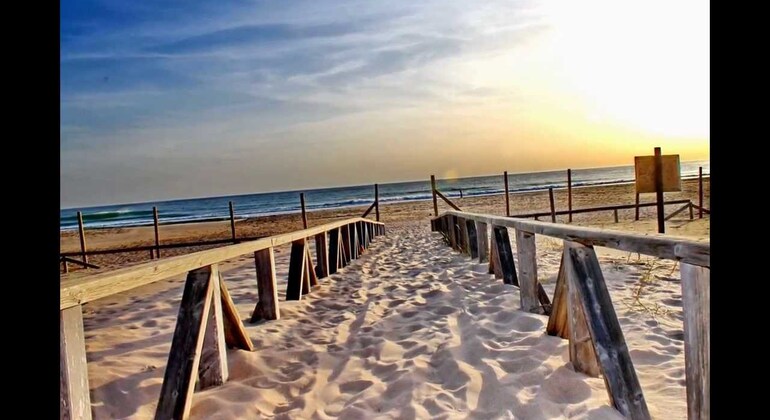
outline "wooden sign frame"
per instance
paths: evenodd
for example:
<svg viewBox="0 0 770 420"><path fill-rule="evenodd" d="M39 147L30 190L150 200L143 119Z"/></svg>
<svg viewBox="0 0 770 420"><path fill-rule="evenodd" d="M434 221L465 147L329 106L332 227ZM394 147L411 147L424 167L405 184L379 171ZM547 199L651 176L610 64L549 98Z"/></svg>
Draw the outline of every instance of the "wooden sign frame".
<svg viewBox="0 0 770 420"><path fill-rule="evenodd" d="M655 176L655 155L648 156L635 156L635 185L637 193L656 193ZM680 159L678 154L676 155L662 155L662 178L663 192L676 192L682 190L681 179Z"/></svg>

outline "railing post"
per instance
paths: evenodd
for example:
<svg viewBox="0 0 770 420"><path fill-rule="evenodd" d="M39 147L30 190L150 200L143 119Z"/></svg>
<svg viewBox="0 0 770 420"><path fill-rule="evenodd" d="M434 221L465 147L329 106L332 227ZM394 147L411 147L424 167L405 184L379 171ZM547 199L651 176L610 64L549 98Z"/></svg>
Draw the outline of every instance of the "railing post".
<svg viewBox="0 0 770 420"><path fill-rule="evenodd" d="M81 254L83 262L88 263L88 257L87 255L85 235L83 223L82 215L81 211L77 211L78 228L80 244L81 248Z"/></svg>
<svg viewBox="0 0 770 420"><path fill-rule="evenodd" d="M233 201L229 201L229 212L230 216L231 234L232 240L234 244L236 241L236 234L234 216L234 210Z"/></svg>
<svg viewBox="0 0 770 420"><path fill-rule="evenodd" d="M567 169L567 177L568 199L568 220L571 224L573 220L572 215L572 182L571 169Z"/></svg>
<svg viewBox="0 0 770 420"><path fill-rule="evenodd" d="M520 286L518 279L507 228L504 226L493 226L492 228L493 234L493 239L496 244L496 249L498 257L495 261L496 265L499 261L499 267L502 274L503 282L505 284Z"/></svg>
<svg viewBox="0 0 770 420"><path fill-rule="evenodd" d="M329 274L329 254L327 246L327 234L328 233L325 232L315 235L316 252L317 260L317 264L316 269L318 278L326 278Z"/></svg>
<svg viewBox="0 0 770 420"><path fill-rule="evenodd" d="M684 318L685 358L688 419L710 419L710 269L693 265L681 263L681 281Z"/></svg>
<svg viewBox="0 0 770 420"><path fill-rule="evenodd" d="M703 193L703 174L702 167L699 167L699 181L698 183L699 187L698 196L699 194L699 199L698 203L699 207L699 219L703 219L703 205L704 207L703 198L704 194Z"/></svg>
<svg viewBox="0 0 770 420"><path fill-rule="evenodd" d="M60 311L60 418L65 419L83 419L88 420L92 419L89 388L87 363L81 304Z"/></svg>
<svg viewBox="0 0 770 420"><path fill-rule="evenodd" d="M254 252L257 285L258 293L258 301L252 314L251 321L253 323L263 319L268 320L275 320L280 319L279 303L278 299L275 266L274 249L271 247L266 249L261 250Z"/></svg>
<svg viewBox="0 0 770 420"><path fill-rule="evenodd" d="M304 193L300 193L301 209L301 215L302 219L303 229L307 229L308 226L307 221L305 203Z"/></svg>
<svg viewBox="0 0 770 420"><path fill-rule="evenodd" d="M479 263L483 263L489 261L489 248L488 229L486 223L477 221L476 223L477 247L478 253Z"/></svg>
<svg viewBox="0 0 770 420"><path fill-rule="evenodd" d="M159 217L157 207L153 206L154 231L155 239L155 257L160 259L160 255L159 232Z"/></svg>
<svg viewBox="0 0 770 420"><path fill-rule="evenodd" d="M553 189L554 188L550 187L548 189L549 193L549 197L551 216L551 222L554 223L556 222L555 207L554 197L553 193Z"/></svg>
<svg viewBox="0 0 770 420"><path fill-rule="evenodd" d="M438 214L437 202L436 187L436 183L435 176L431 174L431 186L432 196L434 211L434 217L439 215Z"/></svg>
<svg viewBox="0 0 770 420"><path fill-rule="evenodd" d="M517 253L518 257L520 277L519 281L520 287L521 309L528 312L535 312L539 307L539 302L537 292L537 262L535 234L518 229L515 230L516 235Z"/></svg>
<svg viewBox="0 0 770 420"><path fill-rule="evenodd" d="M504 179L505 201L505 213L508 218L510 215L509 191L508 179L508 175L507 171L504 171Z"/></svg>
<svg viewBox="0 0 770 420"><path fill-rule="evenodd" d="M635 205L636 203L635 212L635 221L638 221L639 219L639 210L640 198L640 194L637 192L635 195Z"/></svg>
<svg viewBox="0 0 770 420"><path fill-rule="evenodd" d="M376 221L380 221L379 199L378 187L378 183L374 185L375 197L375 209ZM435 200L435 195L434 198Z"/></svg>
<svg viewBox="0 0 770 420"><path fill-rule="evenodd" d="M655 180L657 211L657 217L658 233L665 233L664 209L663 198L664 200L663 189L662 164L661 147L655 147L654 150Z"/></svg>

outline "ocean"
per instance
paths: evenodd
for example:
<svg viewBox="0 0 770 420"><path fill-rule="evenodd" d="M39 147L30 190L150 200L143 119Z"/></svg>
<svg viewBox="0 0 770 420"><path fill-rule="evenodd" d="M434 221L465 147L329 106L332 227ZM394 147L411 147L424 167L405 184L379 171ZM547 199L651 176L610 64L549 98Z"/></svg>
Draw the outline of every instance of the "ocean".
<svg viewBox="0 0 770 420"><path fill-rule="evenodd" d="M78 229L76 211L82 211L85 228L123 227L153 225L152 207L157 206L161 224L229 219L229 201L233 201L235 214L237 219L276 214L296 213L300 211L299 191L288 191L188 199L64 209L60 211L60 230ZM374 190L371 184L367 185L304 190L307 211L369 205L373 202ZM502 173L496 175L437 180L438 188L444 195L451 197L474 196L502 194L504 190ZM573 169L572 174L572 187L634 182L634 166L626 166L585 169ZM566 170L509 174L509 189L512 193L566 187ZM380 203L431 200L430 182L428 177L420 181L379 184ZM697 177L699 167L703 167L704 176L710 173L709 160L680 162L682 179Z"/></svg>

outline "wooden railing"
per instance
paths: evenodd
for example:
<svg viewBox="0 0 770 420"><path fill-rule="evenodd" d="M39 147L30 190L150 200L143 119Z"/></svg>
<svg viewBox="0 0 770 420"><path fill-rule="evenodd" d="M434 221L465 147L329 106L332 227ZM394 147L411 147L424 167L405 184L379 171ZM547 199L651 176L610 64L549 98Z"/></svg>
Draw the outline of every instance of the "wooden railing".
<svg viewBox="0 0 770 420"><path fill-rule="evenodd" d="M229 246L158 260L118 270L62 281L60 288L60 387L60 418L91 419L91 413L82 312L83 304L181 274L187 275L155 418L160 419L180 419L188 417L196 381L204 389L224 383L229 378L225 346L253 351L253 345L244 327L218 268L218 263L249 253L254 253L257 278L258 300L250 321L280 319L273 247L291 244L286 300L299 300L324 278L344 267L364 251L375 237L385 233L384 224L363 218L352 218L302 230ZM316 262L314 266L308 241L312 236L316 244Z"/></svg>
<svg viewBox="0 0 770 420"><path fill-rule="evenodd" d="M648 235L456 211L449 211L431 220L432 231L440 232L451 247L489 264L489 272L520 289L521 310L549 315L547 334L569 339L570 359L576 370L594 376L603 375L611 403L621 414L632 419L649 419L650 415L599 265L594 246L600 246L673 260L680 262L684 322L684 337L688 419L710 419L710 329L710 242L658 234ZM552 303L538 281L535 238L537 234L564 239L564 249ZM507 228L514 228L519 269L517 274ZM491 242L487 238L490 227L492 235Z"/></svg>

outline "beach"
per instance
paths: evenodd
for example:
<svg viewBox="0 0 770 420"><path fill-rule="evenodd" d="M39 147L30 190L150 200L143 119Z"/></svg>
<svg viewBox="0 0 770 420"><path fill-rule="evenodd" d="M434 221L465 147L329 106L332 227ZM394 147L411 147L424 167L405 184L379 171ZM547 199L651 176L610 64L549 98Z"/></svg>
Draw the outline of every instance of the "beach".
<svg viewBox="0 0 770 420"><path fill-rule="evenodd" d="M89 250L120 248L154 244L154 231L152 226L93 229L86 229L86 242ZM573 224L646 232L656 232L655 207L640 208L640 221L634 221L634 209L618 210L619 223L614 223L613 211L606 211L573 215ZM160 243L187 242L231 238L230 221L160 225ZM573 209L635 203L634 184L621 184L573 188ZM302 229L301 214L286 214L260 217L236 221L236 236L268 236ZM386 223L413 221L421 221L426 224L433 215L433 205L431 200L380 204L380 220ZM551 211L547 191L510 194L511 215ZM452 198L453 202L465 211L501 215L505 214L504 194L458 198ZM149 251L89 256L89 262L108 269L149 261ZM308 226L315 226L341 219L360 216L368 206L307 212ZM670 233L679 235L708 237L709 227L703 220L684 223L676 222L690 216L686 210L669 224ZM698 204L698 180L682 180L682 192L665 193L665 201L689 199ZM78 251L80 247L77 231L63 231L60 236L60 248L62 252ZM567 210L567 189L555 189L554 196L556 210ZM162 256L171 256L210 248L214 246L200 246L162 250ZM709 178L704 178L704 207L710 208L710 188ZM70 264L71 276L94 272L94 270L82 270L74 264ZM640 203L655 202L655 194L644 194L640 196ZM439 212L452 209L439 198L438 202ZM679 206L666 206L667 215L674 212ZM567 222L567 216L557 216L557 222ZM539 219L551 221L550 216ZM374 210L368 217L374 218Z"/></svg>

